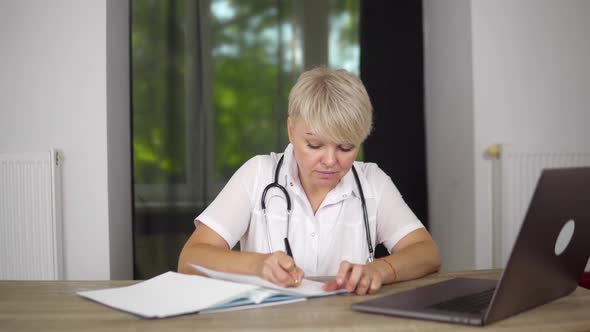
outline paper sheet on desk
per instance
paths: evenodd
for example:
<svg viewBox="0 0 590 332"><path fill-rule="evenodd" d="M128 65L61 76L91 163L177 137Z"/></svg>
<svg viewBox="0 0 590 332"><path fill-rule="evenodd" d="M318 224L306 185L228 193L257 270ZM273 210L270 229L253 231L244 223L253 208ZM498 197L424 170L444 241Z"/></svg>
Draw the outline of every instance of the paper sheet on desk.
<svg viewBox="0 0 590 332"><path fill-rule="evenodd" d="M209 308L214 307L233 300L249 296L251 292L256 291L260 287L253 285L234 283L193 275L188 275L172 272L168 272L151 279L130 286L98 290L77 292L79 295L111 307L148 318L159 318L197 312Z"/></svg>
<svg viewBox="0 0 590 332"><path fill-rule="evenodd" d="M299 288L283 288L256 277L223 273L212 271L198 266L194 266L210 277L183 274L172 272L168 272L145 281L130 286L98 290L82 291L76 293L81 296L111 307L147 318L160 318L198 312L214 312L262 307L302 301L310 297L326 296L346 292L342 290L327 292L322 290L322 283L309 280L304 280Z"/></svg>
<svg viewBox="0 0 590 332"><path fill-rule="evenodd" d="M343 289L327 292L323 290L323 283L307 279L303 279L301 285L298 287L282 287L256 276L227 273L211 270L198 265L189 264L194 268L212 278L229 281L240 283L260 286L266 288L278 290L287 293L295 294L307 297L317 297L328 296L337 294L346 293L347 291Z"/></svg>

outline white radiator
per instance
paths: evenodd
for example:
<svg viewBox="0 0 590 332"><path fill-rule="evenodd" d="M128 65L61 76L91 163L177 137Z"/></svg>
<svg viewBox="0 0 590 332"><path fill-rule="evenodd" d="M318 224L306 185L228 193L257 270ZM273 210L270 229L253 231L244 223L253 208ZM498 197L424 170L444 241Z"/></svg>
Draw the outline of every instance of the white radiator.
<svg viewBox="0 0 590 332"><path fill-rule="evenodd" d="M56 149L41 153L0 154L0 279L33 280L54 280L63 279L63 248L62 244L60 166L59 156Z"/></svg>
<svg viewBox="0 0 590 332"><path fill-rule="evenodd" d="M538 180L543 168L548 168L590 166L590 152L557 152L525 151L519 150L509 145L497 145L488 148L488 156L494 157L493 165L492 186L493 242L493 263L495 268L501 268L505 267L517 235L524 218ZM590 262L586 269L590 268Z"/></svg>

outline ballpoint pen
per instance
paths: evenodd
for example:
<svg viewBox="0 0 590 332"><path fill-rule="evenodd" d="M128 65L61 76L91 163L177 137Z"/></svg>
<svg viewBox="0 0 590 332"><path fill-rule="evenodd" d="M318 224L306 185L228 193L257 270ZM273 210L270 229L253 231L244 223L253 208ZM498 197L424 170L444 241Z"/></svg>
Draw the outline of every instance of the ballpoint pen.
<svg viewBox="0 0 590 332"><path fill-rule="evenodd" d="M284 241L286 252L290 257L294 259L290 245L290 244L287 237L286 238L285 236ZM295 279L294 282L295 287L297 287L301 284L301 280L297 279Z"/></svg>
<svg viewBox="0 0 590 332"><path fill-rule="evenodd" d="M290 244L287 237L285 237L284 240L285 247L286 249L286 253L292 258L294 258L291 250Z"/></svg>

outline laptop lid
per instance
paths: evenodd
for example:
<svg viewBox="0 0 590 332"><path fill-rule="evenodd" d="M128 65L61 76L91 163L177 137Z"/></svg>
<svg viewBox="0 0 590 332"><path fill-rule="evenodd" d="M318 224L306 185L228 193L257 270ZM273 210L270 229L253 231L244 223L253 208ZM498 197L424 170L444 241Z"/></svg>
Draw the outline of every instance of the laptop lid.
<svg viewBox="0 0 590 332"><path fill-rule="evenodd" d="M496 321L566 295L574 291L590 255L590 168L578 168L549 169L543 170L506 266L501 277L490 306L484 319L485 323Z"/></svg>
<svg viewBox="0 0 590 332"><path fill-rule="evenodd" d="M407 317L476 325L488 324L569 294L577 287L577 282L584 269L590 255L590 182L590 168L544 169L538 182L506 267L498 283L494 280L458 278L354 304L352 309L361 311ZM496 285L490 304L483 313L453 312L436 309L437 304L448 302L493 288Z"/></svg>

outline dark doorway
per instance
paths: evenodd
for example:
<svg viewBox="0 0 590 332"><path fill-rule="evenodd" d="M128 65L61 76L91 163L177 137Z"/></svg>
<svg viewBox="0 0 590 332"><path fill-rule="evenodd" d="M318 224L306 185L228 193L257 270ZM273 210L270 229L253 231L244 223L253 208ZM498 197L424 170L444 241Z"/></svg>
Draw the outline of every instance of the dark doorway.
<svg viewBox="0 0 590 332"><path fill-rule="evenodd" d="M403 1L362 1L360 23L361 77L368 91L374 107L374 129L364 145L364 159L378 164L392 179L407 203L424 225L428 227L425 132L424 115L423 52L422 1L407 0ZM383 255L385 248L380 246L377 253Z"/></svg>

